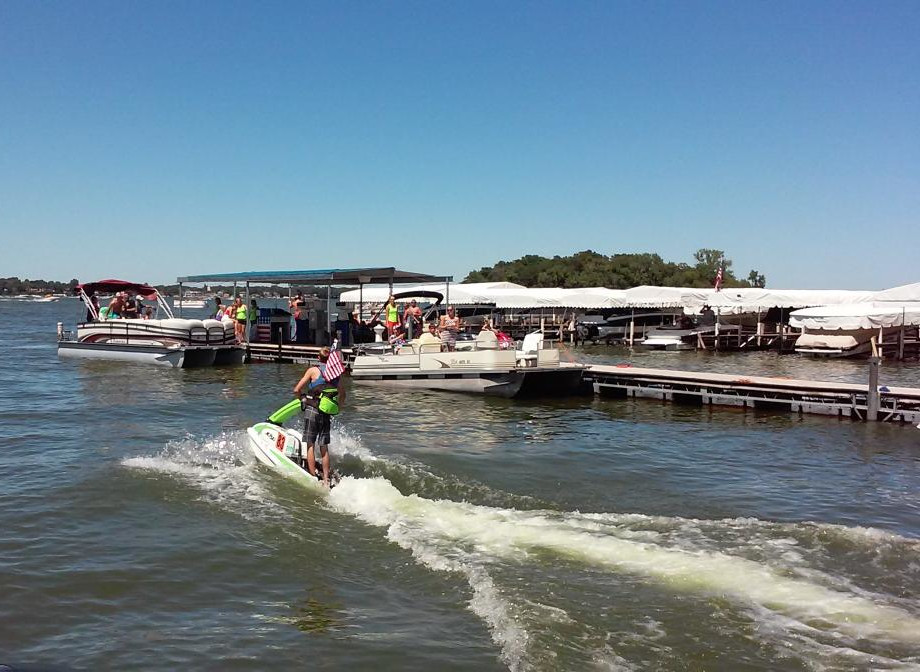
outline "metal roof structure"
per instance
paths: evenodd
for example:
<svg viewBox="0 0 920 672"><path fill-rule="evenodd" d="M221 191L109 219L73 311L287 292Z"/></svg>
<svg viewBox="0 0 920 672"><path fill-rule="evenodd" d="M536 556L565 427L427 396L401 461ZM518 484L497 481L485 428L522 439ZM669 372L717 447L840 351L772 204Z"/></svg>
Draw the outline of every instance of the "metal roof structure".
<svg viewBox="0 0 920 672"><path fill-rule="evenodd" d="M231 282L285 284L316 284L357 285L373 284L451 282L453 276L438 276L397 269L393 267L374 267L370 268L293 270L289 271L250 271L231 273L222 273L182 276L177 278L177 283L226 283Z"/></svg>

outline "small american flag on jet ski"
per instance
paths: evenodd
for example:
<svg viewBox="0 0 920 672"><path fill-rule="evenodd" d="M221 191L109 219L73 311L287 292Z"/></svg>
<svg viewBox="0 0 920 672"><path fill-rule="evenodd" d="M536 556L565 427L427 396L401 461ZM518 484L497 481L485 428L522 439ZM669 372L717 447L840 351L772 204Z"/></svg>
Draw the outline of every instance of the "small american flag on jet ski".
<svg viewBox="0 0 920 672"><path fill-rule="evenodd" d="M331 382L339 378L345 371L344 365L340 350L336 348L337 349L332 350L326 363L324 375L327 382Z"/></svg>

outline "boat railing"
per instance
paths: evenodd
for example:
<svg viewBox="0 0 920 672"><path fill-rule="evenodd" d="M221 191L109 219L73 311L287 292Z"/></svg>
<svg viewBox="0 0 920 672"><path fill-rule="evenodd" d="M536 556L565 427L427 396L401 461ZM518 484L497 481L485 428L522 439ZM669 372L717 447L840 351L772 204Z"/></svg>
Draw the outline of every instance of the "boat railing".
<svg viewBox="0 0 920 672"><path fill-rule="evenodd" d="M219 336L211 331L217 331L218 327L196 327L185 328L165 326L158 324L149 324L149 320L135 319L115 319L84 322L77 325L79 329L102 329L108 336L123 338L127 341L155 337L163 337L183 342L190 345L213 346L235 344L235 340L228 340L226 331L221 326ZM58 332L60 340L62 333L69 334L60 326Z"/></svg>

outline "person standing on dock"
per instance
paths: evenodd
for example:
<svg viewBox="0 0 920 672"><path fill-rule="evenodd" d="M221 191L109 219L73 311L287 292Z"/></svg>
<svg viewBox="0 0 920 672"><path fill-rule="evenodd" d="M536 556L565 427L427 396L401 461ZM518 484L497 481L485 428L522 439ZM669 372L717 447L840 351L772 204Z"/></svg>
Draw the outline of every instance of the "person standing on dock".
<svg viewBox="0 0 920 672"><path fill-rule="evenodd" d="M704 305L700 313L700 320L699 322L700 326L714 326L716 323L716 316L712 308L708 305Z"/></svg>
<svg viewBox="0 0 920 672"><path fill-rule="evenodd" d="M330 442L331 416L338 414L340 404L344 402L345 394L341 384L344 367L339 350L332 351L327 347L323 347L318 355L319 363L315 366L310 366L294 388L294 395L302 397L305 414L303 438L307 443L307 469L311 475L316 476L315 445L319 443L323 473L323 483L328 488L331 469L331 463L328 447Z"/></svg>
<svg viewBox="0 0 920 672"><path fill-rule="evenodd" d="M241 297L237 296L235 300L234 305L235 311L234 315L235 323L235 330L237 343L243 343L245 339L245 332L248 320L248 316L247 307L244 303Z"/></svg>

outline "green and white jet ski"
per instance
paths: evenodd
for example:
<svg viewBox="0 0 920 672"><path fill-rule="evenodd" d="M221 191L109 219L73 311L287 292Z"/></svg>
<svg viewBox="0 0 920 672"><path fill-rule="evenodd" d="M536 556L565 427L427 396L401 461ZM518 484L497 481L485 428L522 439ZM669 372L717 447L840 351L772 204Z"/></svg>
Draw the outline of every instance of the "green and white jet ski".
<svg viewBox="0 0 920 672"><path fill-rule="evenodd" d="M265 421L248 428L247 432L250 448L259 461L310 487L322 489L322 466L318 448L316 454L317 476L312 476L302 464L306 464L307 448L300 431L283 427L284 422L298 415L303 410L300 399L295 399L276 411ZM333 469L330 475L330 487L334 487L340 479L340 474Z"/></svg>

